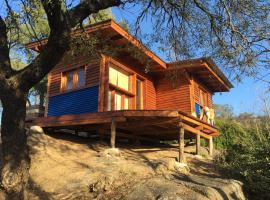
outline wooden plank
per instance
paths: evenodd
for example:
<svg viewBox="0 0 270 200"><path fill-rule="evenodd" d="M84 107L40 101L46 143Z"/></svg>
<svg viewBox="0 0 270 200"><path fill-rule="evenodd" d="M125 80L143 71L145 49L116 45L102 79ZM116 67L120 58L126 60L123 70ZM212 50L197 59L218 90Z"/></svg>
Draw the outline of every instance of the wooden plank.
<svg viewBox="0 0 270 200"><path fill-rule="evenodd" d="M57 121L51 120L38 120L40 121L33 123L36 125L43 127L53 127L70 126L80 125L95 124L100 124L109 123L113 120L109 117L104 117L102 118L95 118L89 119L89 118L77 120L76 119L70 120L61 120ZM114 117L115 121L119 122L123 122L127 120L126 119L125 117Z"/></svg>
<svg viewBox="0 0 270 200"><path fill-rule="evenodd" d="M196 136L196 155L200 155L200 136L198 133Z"/></svg>
<svg viewBox="0 0 270 200"><path fill-rule="evenodd" d="M182 123L179 123L179 157L178 161L181 163L185 163L186 162L185 158L184 149L184 138L185 130Z"/></svg>
<svg viewBox="0 0 270 200"><path fill-rule="evenodd" d="M188 131L195 134L198 134L207 139L210 139L211 136L208 135L190 126L186 124L183 124L183 128Z"/></svg>
<svg viewBox="0 0 270 200"><path fill-rule="evenodd" d="M178 117L178 111L162 110L129 110L127 111L121 111L123 112L123 116L130 117L145 117L149 116L158 117Z"/></svg>
<svg viewBox="0 0 270 200"><path fill-rule="evenodd" d="M213 156L213 138L214 137L210 136L209 141L209 155L212 156Z"/></svg>
<svg viewBox="0 0 270 200"><path fill-rule="evenodd" d="M98 111L100 112L105 111L104 108L104 99L105 87L104 89L105 85L105 66L106 58L102 53L100 63L100 69L99 80L100 78L99 85L99 89L98 106Z"/></svg>
<svg viewBox="0 0 270 200"><path fill-rule="evenodd" d="M151 119L147 120L149 119L142 120L130 121L124 122L126 123L122 126L120 127L127 127L131 128L132 127L139 128L147 126L151 126L155 125L166 124L176 122L178 121L178 118L174 118L172 119L167 117L165 118L160 119L160 118Z"/></svg>
<svg viewBox="0 0 270 200"><path fill-rule="evenodd" d="M114 118L113 117L111 124L111 136L110 140L111 148L115 148L115 144L116 134L116 123Z"/></svg>
<svg viewBox="0 0 270 200"><path fill-rule="evenodd" d="M191 116L187 116L187 114L185 114L182 112L178 114L180 115L179 116L181 120L192 123L192 124L200 126L203 126L203 128L210 130L214 132L217 132L218 129L214 127L213 127L209 124L208 126L207 122L205 122L199 119L193 119L196 117Z"/></svg>
<svg viewBox="0 0 270 200"><path fill-rule="evenodd" d="M193 76L191 76L190 85L190 100L191 104L190 102L191 108L191 114L195 112L195 96L194 85L194 81Z"/></svg>

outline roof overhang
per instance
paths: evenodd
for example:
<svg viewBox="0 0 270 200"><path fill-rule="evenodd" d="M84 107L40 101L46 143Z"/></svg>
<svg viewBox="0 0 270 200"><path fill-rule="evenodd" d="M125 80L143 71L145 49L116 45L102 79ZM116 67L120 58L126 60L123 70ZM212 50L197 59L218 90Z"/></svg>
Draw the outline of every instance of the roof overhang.
<svg viewBox="0 0 270 200"><path fill-rule="evenodd" d="M83 28L88 33L98 33L102 34L103 37L109 37L111 42L113 42L115 46L116 45L126 44L130 44L138 48L138 50L144 53L149 60L150 67L154 70L163 70L167 68L167 66L165 62L150 50L146 47L138 40L126 31L119 25L113 20L106 20ZM37 42L34 42L26 44L26 47L35 51L39 52L43 46L47 43L48 39L44 39ZM73 30L72 35L80 34L81 30ZM132 58L132 55L128 55L131 56Z"/></svg>
<svg viewBox="0 0 270 200"><path fill-rule="evenodd" d="M169 67L164 71L171 70L182 70L190 73L191 74L202 83L206 86L213 92L225 92L229 91L233 87L232 83L228 80L224 74L216 65L211 58L200 58L198 59L194 59L170 63L167 66Z"/></svg>

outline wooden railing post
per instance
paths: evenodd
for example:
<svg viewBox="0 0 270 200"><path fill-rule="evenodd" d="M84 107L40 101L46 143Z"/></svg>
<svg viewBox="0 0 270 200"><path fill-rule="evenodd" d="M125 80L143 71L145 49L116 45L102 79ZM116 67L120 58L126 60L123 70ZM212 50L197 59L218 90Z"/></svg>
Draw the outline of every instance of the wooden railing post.
<svg viewBox="0 0 270 200"><path fill-rule="evenodd" d="M115 120L116 119L112 118L111 127L111 139L110 140L111 148L115 148L115 144L116 134L116 125Z"/></svg>
<svg viewBox="0 0 270 200"><path fill-rule="evenodd" d="M185 131L183 127L183 125L180 121L179 126L179 160L178 158L179 162L184 163L185 163L184 147L184 135Z"/></svg>
<svg viewBox="0 0 270 200"><path fill-rule="evenodd" d="M200 155L200 135L198 134L196 134L196 155Z"/></svg>
<svg viewBox="0 0 270 200"><path fill-rule="evenodd" d="M209 140L209 155L212 156L213 156L213 137L211 136Z"/></svg>

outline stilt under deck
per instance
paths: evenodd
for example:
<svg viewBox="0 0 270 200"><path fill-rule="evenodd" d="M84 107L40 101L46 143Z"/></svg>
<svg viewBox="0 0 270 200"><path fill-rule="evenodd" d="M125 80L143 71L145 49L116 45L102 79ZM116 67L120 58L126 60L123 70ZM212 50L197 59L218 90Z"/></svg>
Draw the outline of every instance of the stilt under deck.
<svg viewBox="0 0 270 200"><path fill-rule="evenodd" d="M209 154L212 155L213 151L213 136L217 136L218 132L217 128L212 126L205 122L186 113L180 111L158 110L124 110L122 111L116 111L92 113L73 115L66 115L58 117L45 117L36 119L33 124L38 125L44 128L62 129L63 128L77 131L94 132L100 133L101 137L106 134L110 134L110 139L111 147L114 148L116 144L116 137L135 138L141 140L155 141L162 140L179 140L179 162L185 162L184 151L184 139L192 138L196 138L196 154L200 154L200 137L207 139L209 143Z"/></svg>

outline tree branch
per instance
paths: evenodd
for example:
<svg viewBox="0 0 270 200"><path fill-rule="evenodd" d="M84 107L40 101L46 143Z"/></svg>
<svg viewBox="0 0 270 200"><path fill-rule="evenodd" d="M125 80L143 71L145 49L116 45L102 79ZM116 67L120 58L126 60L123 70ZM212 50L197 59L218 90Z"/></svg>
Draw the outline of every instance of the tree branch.
<svg viewBox="0 0 270 200"><path fill-rule="evenodd" d="M20 85L23 90L27 91L33 86L39 82L60 60L62 56L68 47L69 42L70 38L71 26L70 28L69 22L67 18L67 11L64 2L61 0L41 0L42 4L47 15L48 21L50 28L50 35L48 39L48 43L44 46L39 55L36 59L25 68L18 72L16 76Z"/></svg>
<svg viewBox="0 0 270 200"><path fill-rule="evenodd" d="M96 13L101 10L111 7L115 6L119 6L124 3L120 0L94 0L96 1L90 0L84 0L78 5L70 10L69 13L70 23L72 27L74 27L79 24L91 14Z"/></svg>
<svg viewBox="0 0 270 200"><path fill-rule="evenodd" d="M7 31L6 23L5 22L1 16L0 15L0 77L0 81L4 79L1 78L5 78L8 77L12 74L13 70L12 70L10 61L8 44ZM3 77L1 77L1 76L5 76Z"/></svg>
<svg viewBox="0 0 270 200"><path fill-rule="evenodd" d="M79 24L92 13L96 13L100 10L108 8L108 7L117 6L121 4L121 0L99 0L93 1L87 0L83 1L78 5L69 11L67 11L63 0L42 0L42 3L46 12L51 32L49 37L48 42L42 49L39 55L34 61L16 75L16 77L21 84L21 88L26 91L27 91L41 80L61 59L66 50L69 48L69 44L71 37L71 29L75 27Z"/></svg>

